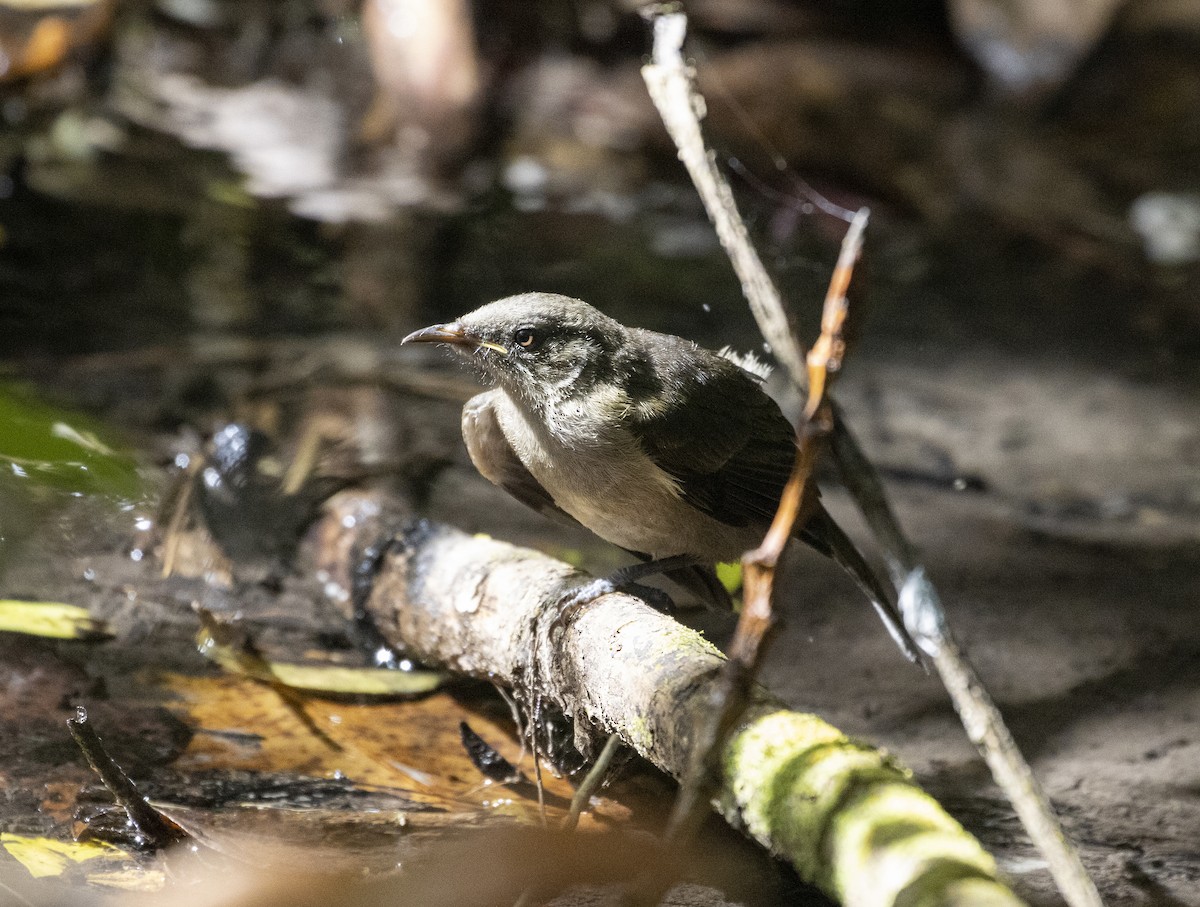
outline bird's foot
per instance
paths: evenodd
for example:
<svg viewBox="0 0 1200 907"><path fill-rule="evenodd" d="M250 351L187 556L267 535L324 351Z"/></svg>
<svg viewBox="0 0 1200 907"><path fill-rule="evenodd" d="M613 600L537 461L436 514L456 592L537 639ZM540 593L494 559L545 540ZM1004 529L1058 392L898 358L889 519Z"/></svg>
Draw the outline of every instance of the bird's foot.
<svg viewBox="0 0 1200 907"><path fill-rule="evenodd" d="M670 596L657 588L643 585L639 581L646 577L695 566L698 560L688 555L676 555L667 558L650 560L621 567L605 577L594 579L568 594L559 603L565 608L573 608L590 602L603 595L620 590L640 597L657 610L669 613L675 612L675 605Z"/></svg>
<svg viewBox="0 0 1200 907"><path fill-rule="evenodd" d="M619 570L609 577L596 578L564 594L558 601L558 613L551 625L550 632L552 636L557 634L578 609L605 595L619 591L627 592L640 598L652 607L664 613L672 613L675 608L674 603L666 593L656 588L642 585L621 575Z"/></svg>
<svg viewBox="0 0 1200 907"><path fill-rule="evenodd" d="M560 610L565 613L572 611L603 596L617 591L616 585L608 578L595 578L564 593L558 602Z"/></svg>
<svg viewBox="0 0 1200 907"><path fill-rule="evenodd" d="M662 590L625 579L618 570L613 576L594 579L566 593L558 602L564 613L590 603L604 595L620 591L639 597L652 607L665 613L670 613L675 610L675 606L669 595Z"/></svg>
<svg viewBox="0 0 1200 907"><path fill-rule="evenodd" d="M654 587L644 585L637 581L645 577L695 565L695 558L685 555L677 556L630 565L617 569L607 577L595 578L570 591L559 599L559 612L553 623L552 632L556 632L579 607L588 604L604 595L619 591L623 591L638 597L660 612L670 614L676 611L675 603L666 592Z"/></svg>
<svg viewBox="0 0 1200 907"><path fill-rule="evenodd" d="M634 582L630 582L620 587L621 590L642 599L647 605L664 614L673 614L678 610L674 601L668 593L655 587Z"/></svg>

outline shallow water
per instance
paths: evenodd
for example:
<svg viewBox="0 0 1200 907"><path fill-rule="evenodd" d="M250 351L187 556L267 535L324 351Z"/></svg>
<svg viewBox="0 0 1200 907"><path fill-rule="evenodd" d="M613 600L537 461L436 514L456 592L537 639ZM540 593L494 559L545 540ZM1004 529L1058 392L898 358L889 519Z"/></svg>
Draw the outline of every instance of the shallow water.
<svg viewBox="0 0 1200 907"><path fill-rule="evenodd" d="M346 382L433 380L440 389L380 420L419 449L409 465L433 515L466 528L570 552L600 570L618 557L583 533L563 536L486 484L469 468L457 438L457 404L470 378L442 360L395 348L404 333L510 293L534 289L578 295L627 323L683 334L709 346L761 347L733 276L694 197L664 154L617 182L560 193L505 188L499 156L481 161L484 177L444 206L396 207L368 222L319 222L291 213L292 198L256 199L224 155L187 147L171 136L124 122L124 144L67 166L11 157L9 193L0 204L0 350L8 373L26 381L70 419L81 410L141 467L143 491L54 484L7 469L0 481L0 568L7 593L95 605L137 643L128 653L89 658L68 650L62 695L130 678L133 666L196 668L187 605L195 590L160 586L137 522L155 519L172 461L215 428L283 388L282 420L295 419L303 398L335 393ZM1051 228L1041 236L983 215L947 231L900 204L859 191L840 197L874 206L860 343L849 360L839 395L944 591L951 615L1077 837L1110 903L1192 903L1200 870L1193 833L1200 816L1200 741L1194 733L1200 630L1193 594L1200 581L1200 329L1197 267L1152 268L1127 244L1085 248ZM1022 894L1046 903L1049 888L931 680L908 669L851 591L823 566L802 558L785 603L786 627L767 669L767 682L798 706L815 708L849 730L891 745L1003 859ZM837 221L794 214L775 196L740 181L742 208L805 333L810 337L840 235ZM75 757L52 747L20 754L35 785L39 757L56 766ZM3 822L28 824L44 805L23 802ZM183 744L168 738L145 760L152 766ZM696 904L716 902L709 891L689 895ZM77 764L65 777L74 784L87 777ZM849 508L835 489L828 498L844 514ZM330 617L303 617L331 633ZM10 142L39 131L27 123ZM22 677L40 668L14 662Z"/></svg>

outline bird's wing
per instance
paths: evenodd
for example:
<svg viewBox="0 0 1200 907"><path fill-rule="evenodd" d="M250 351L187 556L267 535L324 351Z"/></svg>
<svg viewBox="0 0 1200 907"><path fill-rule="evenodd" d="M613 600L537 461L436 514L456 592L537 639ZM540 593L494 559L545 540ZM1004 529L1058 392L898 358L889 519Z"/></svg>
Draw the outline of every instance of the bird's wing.
<svg viewBox="0 0 1200 907"><path fill-rule="evenodd" d="M500 390L495 389L475 396L465 404L462 415L462 432L472 462L483 476L538 512L560 522L577 524L574 518L557 506L550 495L521 462L504 435L495 413L494 400ZM733 610L729 594L720 583L711 567L693 566L666 572L668 577L698 597L702 602L719 610ZM643 561L652 560L651 555L625 548L632 555Z"/></svg>
<svg viewBox="0 0 1200 907"><path fill-rule="evenodd" d="M675 405L638 410L632 428L649 457L676 480L687 503L734 527L772 520L794 464L796 449L794 431L779 409L751 376L721 357L698 348L671 348L656 355L652 346L672 341L644 331L642 340L658 367L655 377ZM920 661L918 649L907 633L887 589L852 542L820 504L815 483L809 483L793 533L841 566L867 595L893 638L911 660Z"/></svg>
<svg viewBox="0 0 1200 907"><path fill-rule="evenodd" d="M686 502L726 524L740 526L771 521L794 462L796 450L793 428L752 376L724 358L693 346L661 352L647 350L657 367L649 394L633 389L632 398L670 402L665 405L646 405L632 408L631 429L652 461L675 479ZM675 339L644 332L642 342L651 347Z"/></svg>
<svg viewBox="0 0 1200 907"><path fill-rule="evenodd" d="M560 521L576 522L555 503L552 497L522 463L509 443L500 426L494 407L499 388L476 395L465 404L462 414L462 432L470 458L478 471L491 482L507 491L518 500L542 514Z"/></svg>

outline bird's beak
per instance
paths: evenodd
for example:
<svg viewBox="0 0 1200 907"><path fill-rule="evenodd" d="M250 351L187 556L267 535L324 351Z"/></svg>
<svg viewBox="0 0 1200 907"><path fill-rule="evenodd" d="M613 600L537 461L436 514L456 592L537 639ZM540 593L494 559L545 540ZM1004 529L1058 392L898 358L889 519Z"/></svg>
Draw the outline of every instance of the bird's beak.
<svg viewBox="0 0 1200 907"><path fill-rule="evenodd" d="M466 330L463 325L457 322L451 322L427 327L414 332L402 339L401 344L413 342L426 342L443 343L475 349L484 348L490 349L502 354L507 354L508 350L502 345L486 340Z"/></svg>

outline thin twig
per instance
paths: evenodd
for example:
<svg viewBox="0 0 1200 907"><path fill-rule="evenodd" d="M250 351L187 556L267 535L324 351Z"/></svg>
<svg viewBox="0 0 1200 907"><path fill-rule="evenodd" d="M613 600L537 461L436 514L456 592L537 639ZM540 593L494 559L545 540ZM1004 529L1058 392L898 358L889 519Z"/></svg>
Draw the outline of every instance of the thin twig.
<svg viewBox="0 0 1200 907"><path fill-rule="evenodd" d="M537 794L540 821L543 828L548 826L542 766L537 741L538 722L530 721L529 726L532 756L534 763Z"/></svg>
<svg viewBox="0 0 1200 907"><path fill-rule="evenodd" d="M863 237L869 214L865 208L857 213L846 235L824 302L821 334L806 357L808 393L795 463L775 517L760 547L742 558L746 581L743 611L730 650L730 660L742 660L755 671L761 656L761 647L767 624L772 620L771 607L775 568L793 532L821 445L832 429L832 418L827 393L833 377L840 369L845 349L843 330L848 309L847 294L855 265L861 255Z"/></svg>
<svg viewBox="0 0 1200 907"><path fill-rule="evenodd" d="M76 717L67 720L70 733L93 769L126 812L139 837L156 851L190 838L186 833L151 806L129 777L111 757L90 723L84 706L76 706Z"/></svg>
<svg viewBox="0 0 1200 907"><path fill-rule="evenodd" d="M730 729L746 707L775 623L772 601L776 568L803 508L805 491L809 488L817 455L833 425L827 394L833 376L840 368L845 347L843 332L847 310L847 290L860 253L868 215L865 210L857 213L845 238L824 303L821 335L807 355L808 395L795 461L775 516L760 546L743 557L744 594L742 611L728 651L728 659L712 698L712 707L697 734L687 772L681 782L680 792L668 826L668 838L676 843L688 842L705 814L705 804L719 782L715 764Z"/></svg>
<svg viewBox="0 0 1200 907"><path fill-rule="evenodd" d="M805 414L805 421L813 420L818 410L827 403L828 380L839 371L846 351L844 332L849 308L848 295L856 263L861 259L865 231L869 218L869 209L863 208L856 212L845 235L826 295L822 316L821 333L807 357L808 396Z"/></svg>
<svg viewBox="0 0 1200 907"><path fill-rule="evenodd" d="M578 824L580 816L589 803L592 796L606 778L613 759L621 743L620 735L610 734L601 752L576 791L571 803L568 814L563 817L560 828L565 831L573 830Z"/></svg>
<svg viewBox="0 0 1200 907"><path fill-rule="evenodd" d="M164 535L161 576L168 579L173 573L183 535L184 526L189 514L194 487L194 481L202 462L202 457L198 455L190 459L188 465L178 476L173 491L164 502L162 512L170 515Z"/></svg>
<svg viewBox="0 0 1200 907"><path fill-rule="evenodd" d="M826 374L839 368L844 350L842 332L846 311L846 291L855 260L859 257L867 213L860 212L852 223L827 295L820 342L808 357L793 330L780 296L752 244L728 184L704 143L699 122L704 113L704 101L693 86L693 71L683 63L682 46L688 20L681 12L669 12L653 17L654 43L652 62L642 69L647 88L705 205L720 240L735 269L759 328L801 395L809 388L795 463L771 527L759 549L744 558L746 590L742 612L729 651L729 659L713 697L713 708L693 744L693 756L668 827L668 838L684 841L695 831L714 783L715 765L723 739L745 705L774 623L771 600L775 567L801 511L822 437L833 424L826 398Z"/></svg>
<svg viewBox="0 0 1200 907"><path fill-rule="evenodd" d="M832 427L832 416L827 400L828 375L840 368L845 345L842 333L847 309L846 295L855 262L859 259L868 212L860 210L850 226L826 297L820 339L808 356L791 326L778 292L754 249L729 187L704 144L699 122L704 110L703 98L693 88L693 72L684 65L681 53L687 21L683 13L671 12L654 17L653 62L642 69L647 88L689 172L737 274L761 331L801 395L808 388L806 407L800 429L795 462L771 526L760 547L743 558L745 586L742 611L710 709L693 742L692 756L666 831L669 839L678 843L689 841L705 814L705 805L717 782L716 761L729 730L745 707L775 622L771 601L776 566L799 517L821 443Z"/></svg>

